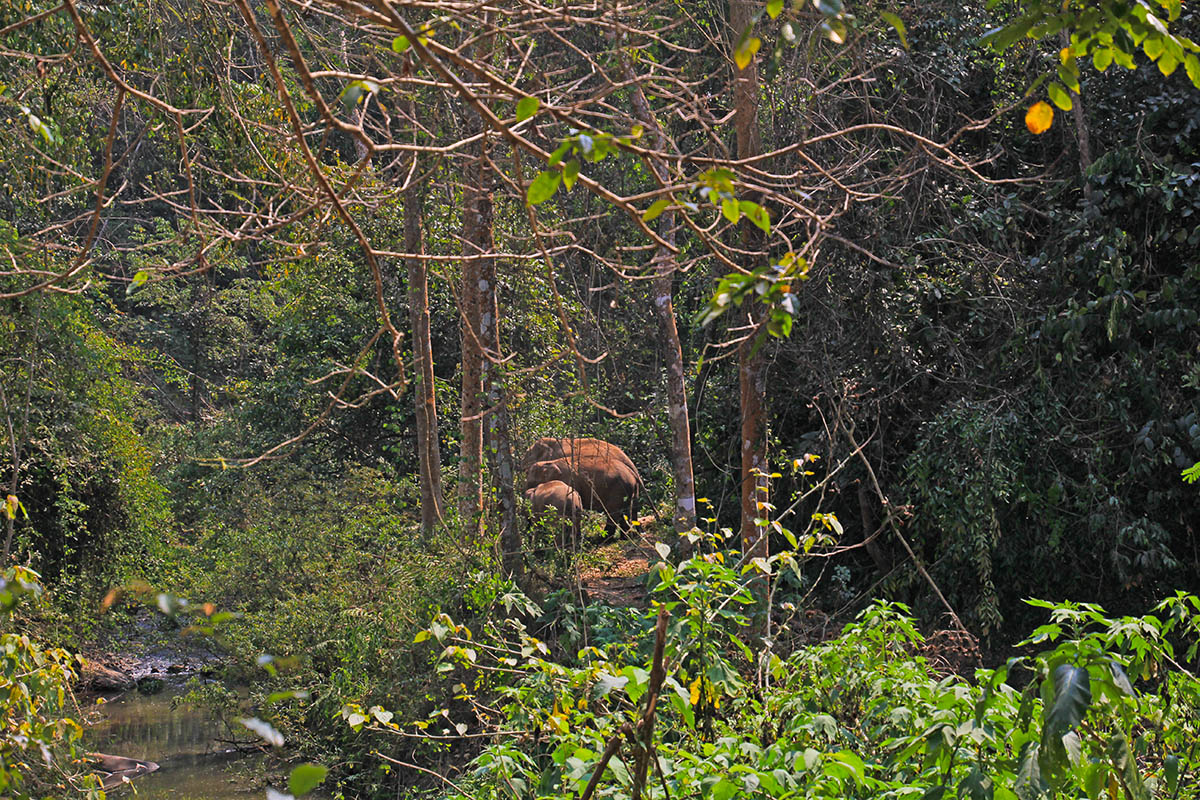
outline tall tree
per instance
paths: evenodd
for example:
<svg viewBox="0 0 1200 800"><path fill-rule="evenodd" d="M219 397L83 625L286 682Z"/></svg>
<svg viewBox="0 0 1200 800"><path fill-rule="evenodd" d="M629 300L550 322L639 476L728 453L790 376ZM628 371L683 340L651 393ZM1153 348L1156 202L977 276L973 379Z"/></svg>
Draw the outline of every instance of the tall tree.
<svg viewBox="0 0 1200 800"><path fill-rule="evenodd" d="M415 408L421 501L422 530L428 537L443 517L442 506L443 501L433 360L431 340L427 274L422 233L423 197L415 168L410 174L403 193L404 233L405 251L411 255L407 260L409 309L415 365L415 384L413 393Z"/></svg>
<svg viewBox="0 0 1200 800"><path fill-rule="evenodd" d="M747 558L765 558L770 553L766 529L755 522L764 515L758 504L767 502L767 473L765 393L766 364L761 331L762 308L752 301L747 307L745 320L747 331L737 348L741 424L741 537L743 552ZM745 161L760 155L761 149L758 115L759 85L756 59L751 59L739 68L736 55L730 59L734 70L734 120L737 159ZM758 4L749 0L730 0L731 53L736 51L743 38L750 35ZM742 248L755 263L762 260L763 238L758 228L748 224L742 224ZM759 263L743 265L752 269Z"/></svg>
<svg viewBox="0 0 1200 800"><path fill-rule="evenodd" d="M482 260L491 249L491 243L483 238L491 232L491 200L483 192L482 184L487 178L481 145L476 145L480 151L469 163L462 191L463 227L462 238L464 259L462 263L459 295L461 352L461 433L458 492L459 513L463 536L469 541L476 541L481 533L483 444L483 352L479 332L481 327L482 301L479 287ZM481 133L482 127L474 110L467 110L469 135Z"/></svg>
<svg viewBox="0 0 1200 800"><path fill-rule="evenodd" d="M689 417L684 363L675 315L673 283L678 264L673 247L676 242L677 219L675 211L669 208L658 217L657 230L660 240L655 249L653 259L653 301L660 325L667 386L668 418L671 434L671 459L675 488L674 528L677 534L685 533L695 528L696 506ZM650 134L656 152L663 153L668 151L667 138L626 55L623 66L626 82L630 84L634 113L639 122ZM647 165L662 188L671 185L671 178L666 165L659 157L649 156Z"/></svg>

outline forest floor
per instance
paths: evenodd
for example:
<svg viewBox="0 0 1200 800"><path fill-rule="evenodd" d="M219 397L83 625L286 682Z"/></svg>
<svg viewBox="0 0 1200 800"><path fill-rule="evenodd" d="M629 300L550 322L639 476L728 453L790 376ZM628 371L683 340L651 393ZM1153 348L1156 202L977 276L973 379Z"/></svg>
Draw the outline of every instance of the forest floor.
<svg viewBox="0 0 1200 800"><path fill-rule="evenodd" d="M653 528L643 528L640 536L624 537L588 552L579 562L579 570L582 587L592 597L610 604L644 608L647 602L646 595L647 574L652 564L660 560L654 546L657 541Z"/></svg>

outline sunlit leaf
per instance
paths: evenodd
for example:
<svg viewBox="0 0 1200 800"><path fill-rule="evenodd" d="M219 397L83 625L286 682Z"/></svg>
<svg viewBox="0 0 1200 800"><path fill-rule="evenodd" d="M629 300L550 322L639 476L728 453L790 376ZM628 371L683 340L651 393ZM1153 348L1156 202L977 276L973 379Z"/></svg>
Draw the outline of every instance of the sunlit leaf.
<svg viewBox="0 0 1200 800"><path fill-rule="evenodd" d="M573 159L564 165L563 176L563 184L566 189L570 190L576 181L580 172L581 165L577 159Z"/></svg>
<svg viewBox="0 0 1200 800"><path fill-rule="evenodd" d="M293 796L300 797L310 792L325 780L328 770L325 766L309 763L296 766L290 773L288 787Z"/></svg>
<svg viewBox="0 0 1200 800"><path fill-rule="evenodd" d="M906 32L906 28L899 16L891 12L883 11L880 15L883 20L893 27L897 34L903 46L907 49L908 47Z"/></svg>
<svg viewBox="0 0 1200 800"><path fill-rule="evenodd" d="M1049 129L1052 125L1054 112L1050 105L1043 101L1039 101L1029 108L1025 116L1025 123L1028 130L1035 135L1040 135Z"/></svg>
<svg viewBox="0 0 1200 800"><path fill-rule="evenodd" d="M562 179L561 173L554 171L541 171L531 183L527 191L527 204L532 205L537 205L547 200L555 194Z"/></svg>
<svg viewBox="0 0 1200 800"><path fill-rule="evenodd" d="M741 211L738 202L731 198L725 198L721 204L721 210L723 215L732 223L737 223L741 216Z"/></svg>
<svg viewBox="0 0 1200 800"><path fill-rule="evenodd" d="M742 70L749 66L761 46L761 40L751 35L743 38L735 49L734 54L734 60L738 69Z"/></svg>
<svg viewBox="0 0 1200 800"><path fill-rule="evenodd" d="M536 97L529 96L523 98L517 103L515 113L517 122L523 121L535 115L540 107L540 100Z"/></svg>
<svg viewBox="0 0 1200 800"><path fill-rule="evenodd" d="M1056 82L1050 82L1047 87L1047 93L1056 106L1065 111L1071 110L1073 103L1066 89ZM1031 132L1034 129L1030 127Z"/></svg>
<svg viewBox="0 0 1200 800"><path fill-rule="evenodd" d="M658 199L643 213L642 217L643 221L648 222L654 220L663 213L670 204L670 198L664 197Z"/></svg>
<svg viewBox="0 0 1200 800"><path fill-rule="evenodd" d="M410 43L407 37L403 35L401 35L394 38L391 46L393 50L398 53L402 53L409 49Z"/></svg>
<svg viewBox="0 0 1200 800"><path fill-rule="evenodd" d="M1186 73L1189 79L1196 88L1200 88L1200 60L1195 53L1187 53L1184 57L1184 64Z"/></svg>
<svg viewBox="0 0 1200 800"><path fill-rule="evenodd" d="M827 19L822 22L820 27L825 36L831 41L837 44L844 44L848 34L848 30L844 22L839 19Z"/></svg>
<svg viewBox="0 0 1200 800"><path fill-rule="evenodd" d="M766 4L766 10L770 18L773 19L777 18L782 11L783 7L783 0L768 0Z"/></svg>

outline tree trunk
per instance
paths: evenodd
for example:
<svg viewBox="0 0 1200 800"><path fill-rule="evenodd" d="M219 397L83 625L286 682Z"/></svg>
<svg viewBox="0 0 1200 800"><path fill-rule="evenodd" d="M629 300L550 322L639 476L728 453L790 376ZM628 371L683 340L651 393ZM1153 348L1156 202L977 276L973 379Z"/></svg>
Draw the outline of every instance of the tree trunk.
<svg viewBox="0 0 1200 800"><path fill-rule="evenodd" d="M499 542L502 572L517 581L521 580L523 551L520 531L517 524L517 512L514 485L514 471L508 414L505 369L499 344L498 305L496 290L495 261L490 258L483 262L479 283L483 297L483 312L481 316L480 340L483 344L488 357L484 362L484 384L488 407L485 417L486 442L485 447L499 507Z"/></svg>
<svg viewBox="0 0 1200 800"><path fill-rule="evenodd" d="M461 274L460 305L461 363L461 447L459 467L458 500L463 536L468 542L475 542L481 534L482 490L482 352L479 347L478 333L481 328L480 261L472 259L463 262ZM463 191L463 255L475 256L483 252L479 242L482 228L479 209L481 193L478 183L482 168L482 157L478 163L472 162ZM471 112L472 127L478 130L478 123Z"/></svg>
<svg viewBox="0 0 1200 800"><path fill-rule="evenodd" d="M506 388L499 333L499 309L496 288L496 260L489 255L479 261L477 286L480 311L476 332L483 351L483 391L488 407L484 414L485 450L499 508L499 542L502 572L520 582L522 562L522 542L516 518L517 513L514 489L514 470L509 429ZM480 157L473 184L478 190L475 199L476 245L480 253L489 254L494 250L492 186L489 146L489 137L485 134L480 145Z"/></svg>
<svg viewBox="0 0 1200 800"><path fill-rule="evenodd" d="M671 458L675 488L674 528L677 534L687 533L695 527L696 507L690 426L684 363L673 304L673 277L678 267L674 252L660 243L653 258L654 269L653 290L655 310L659 318L667 383L668 419L671 432ZM636 118L651 135L657 152L665 152L667 144L665 135L630 65L627 60L624 64L624 77L631 87L631 99ZM668 209L658 218L657 233L666 242L674 245L677 227L676 212ZM670 174L661 160L650 158L647 165L662 184L670 184ZM685 551L691 549L680 542L680 547Z"/></svg>
<svg viewBox="0 0 1200 800"><path fill-rule="evenodd" d="M738 346L738 366L741 413L741 542L746 559L769 556L767 529L755 523L763 515L758 504L767 501L767 473L765 407L765 353L762 347L755 348L756 335L751 335ZM734 63L734 120L738 159L743 160L761 154L761 140L758 128L758 81L756 61L752 61L739 71ZM745 0L730 0L731 44L735 46L742 33L752 24L756 3ZM743 222L742 242L744 250L758 254L763 248L763 240L758 228ZM753 331L762 319L762 308L751 304L747 321ZM765 583L759 582L760 598L765 597ZM744 265L749 269L757 267L757 262Z"/></svg>
<svg viewBox="0 0 1200 800"><path fill-rule="evenodd" d="M426 264L421 258L410 258L407 265L409 310L415 363L415 382L413 394L416 420L421 502L422 532L428 539L436 526L442 519L442 488L433 359L432 353ZM417 185L411 185L404 191L404 240L406 253L423 254L422 222L423 218L423 199Z"/></svg>

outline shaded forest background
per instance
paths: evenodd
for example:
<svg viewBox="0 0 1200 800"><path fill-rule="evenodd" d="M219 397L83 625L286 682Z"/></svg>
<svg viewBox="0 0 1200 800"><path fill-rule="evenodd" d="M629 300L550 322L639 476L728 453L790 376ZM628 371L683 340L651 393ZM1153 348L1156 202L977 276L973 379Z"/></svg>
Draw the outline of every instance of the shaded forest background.
<svg viewBox="0 0 1200 800"><path fill-rule="evenodd" d="M487 453L482 534L460 517L464 272L487 224L495 293L496 360L485 367L503 393L508 444L517 458L537 436L591 436L619 444L639 467L664 540L676 499L665 345L654 306L663 284L644 212L656 196L656 152L727 164L739 161L732 54L745 44L722 2L623 8L630 45L612 44L622 27L586 26L530 3L496 19L413 7L434 42L513 77L542 107L513 126L549 151L572 138L585 177L637 203L617 208L579 182L530 207L527 190L541 168L438 83L443 79L346 5L284 11L310 72L302 77L267 9L253 9L321 174L336 186L358 233L332 211L297 145L267 61L237 6L214 2L70 4L130 91L118 92L70 15L16 2L0 10L0 294L0 383L6 448L3 481L24 508L10 522L12 559L39 571L54 599L31 613L48 636L77 647L96 635L102 597L135 581L247 615L224 635L250 674L256 653L306 653L293 682L323 689L302 718L322 726L349 700L405 696L416 656L400 647L436 613L479 614L505 594L495 539L504 522L494 454ZM819 535L814 557L776 579L778 595L842 621L881 597L909 603L927 628L949 627L944 607L895 535L901 532L967 628L998 656L1040 618L1025 597L1096 601L1115 613L1140 612L1177 589L1200 590L1196 490L1179 473L1200 460L1200 101L1184 70L1083 68L1073 108L1040 137L1025 130L1026 89L1061 60L1056 38L995 52L980 36L1008 18L1004 5L933 3L843 8L758 21L757 131L769 162L741 162L736 196L761 202L776 223L760 243L701 194L679 191L678 254L668 275L682 355L700 528L742 529L738 348L750 303L700 325L732 253L753 266L799 250L806 266L788 280L790 335L761 337L770 492L781 526ZM414 303L428 310L445 521L423 532L416 393L421 360L409 322ZM592 160L578 134L629 136L635 124L644 132L610 157ZM414 294L412 253L428 255L427 301ZM477 80L487 104L512 123L512 99ZM528 564L553 560L549 538L526 535ZM638 92L652 109L664 145L636 109ZM1196 11L1184 9L1178 30L1200 33ZM570 9L582 19L607 13L603 4ZM883 9L904 19L903 35L878 16ZM96 174L109 188L96 215Z"/></svg>

